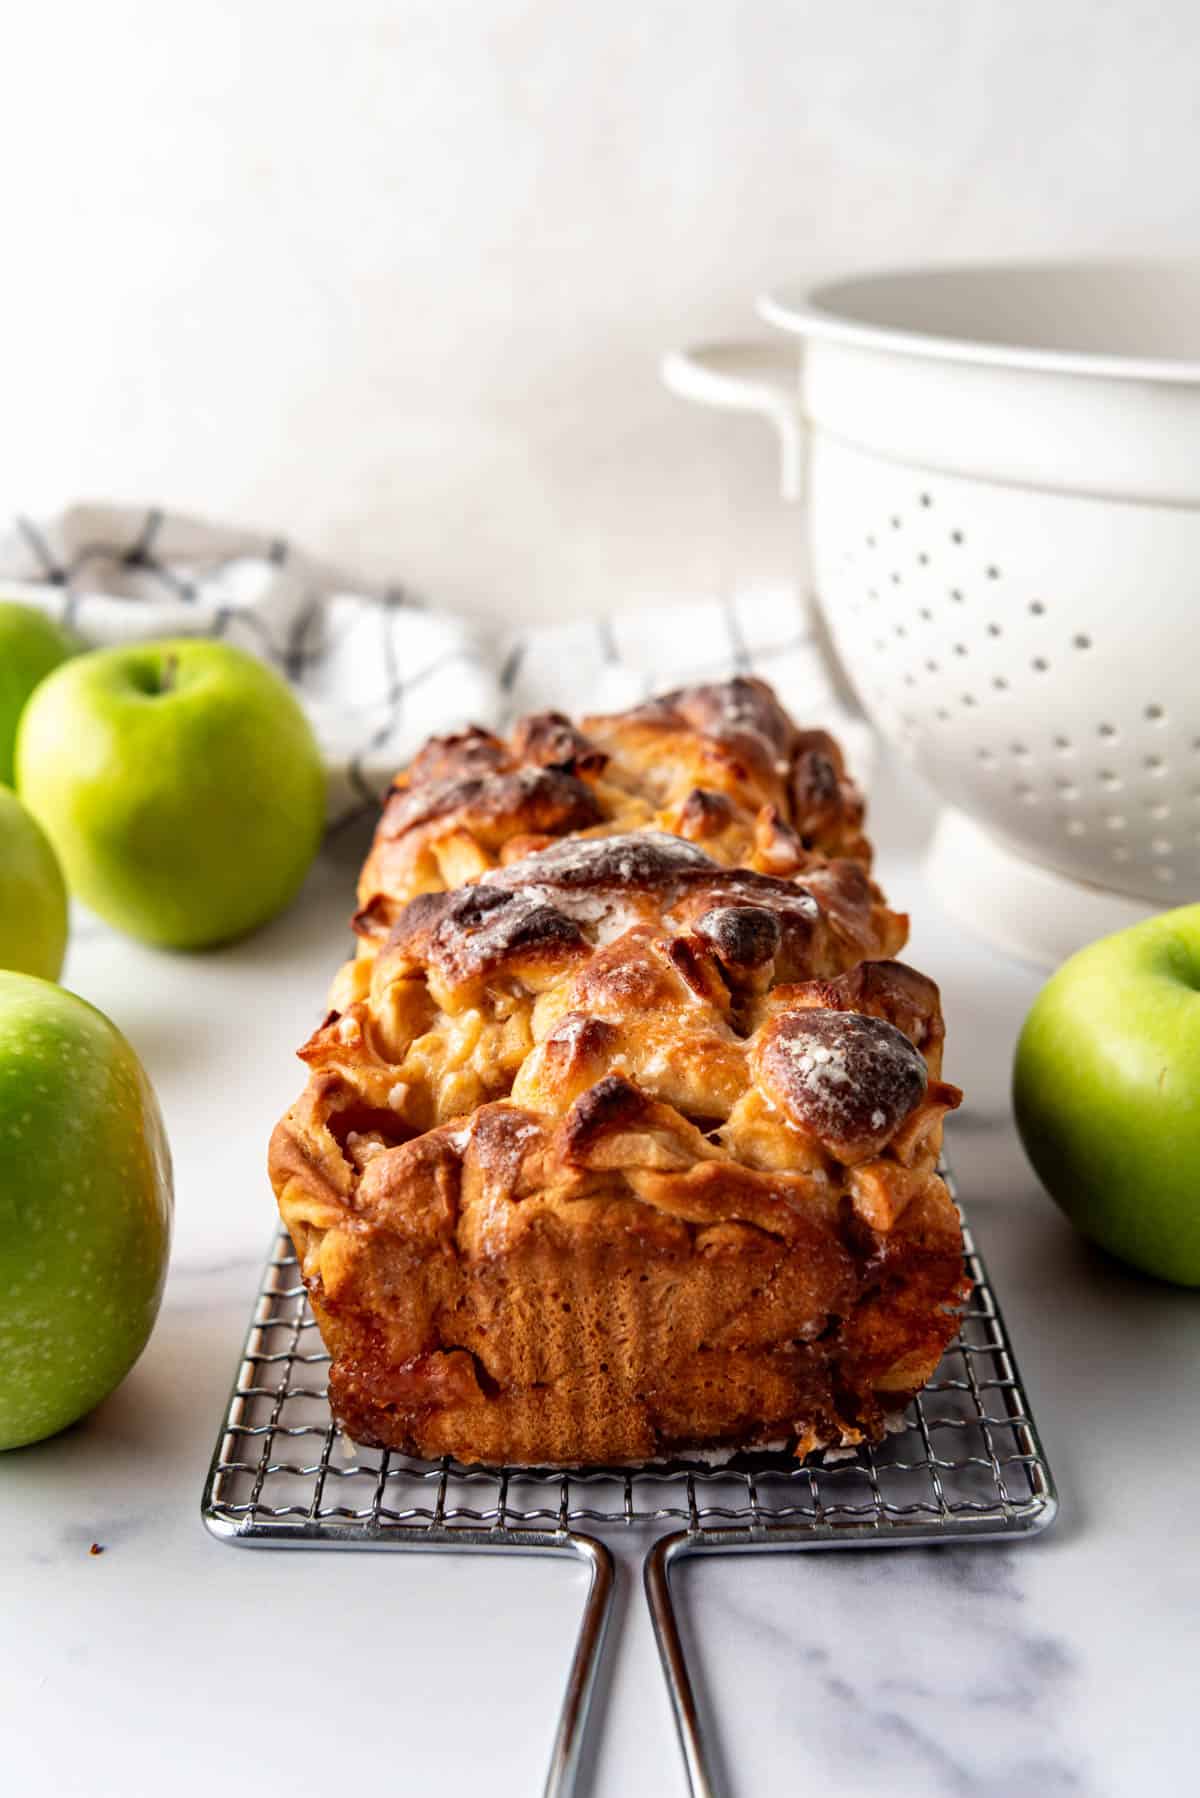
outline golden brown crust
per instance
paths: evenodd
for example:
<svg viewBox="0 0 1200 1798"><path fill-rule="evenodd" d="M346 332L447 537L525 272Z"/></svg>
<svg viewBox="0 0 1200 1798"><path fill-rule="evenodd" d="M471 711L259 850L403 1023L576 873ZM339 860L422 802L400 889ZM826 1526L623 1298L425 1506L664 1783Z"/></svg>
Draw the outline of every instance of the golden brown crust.
<svg viewBox="0 0 1200 1798"><path fill-rule="evenodd" d="M905 932L868 877L859 804L835 755L796 730L760 682L682 691L581 731L554 713L525 720L507 744L479 730L430 743L395 789L364 879L367 954L340 975L333 1010L302 1050L310 1082L271 1140L270 1173L331 1358L334 1411L353 1438L418 1454L507 1463L618 1462L706 1447L794 1440L798 1450L879 1435L886 1410L924 1383L952 1334L964 1291L958 1218L936 1171L942 1119L960 1095L940 1079L942 1028L936 987L891 957ZM762 864L781 827L803 842L786 876ZM453 858L474 862L470 885L445 880Z"/></svg>
<svg viewBox="0 0 1200 1798"><path fill-rule="evenodd" d="M585 719L582 729L552 711L523 718L507 741L479 728L431 740L394 784L361 876L356 927L368 954L385 939L403 904L420 893L450 889L574 832L608 834L653 828L700 843L717 862L787 877L825 858L843 858L869 867L870 849L862 830L863 804L834 741L821 731L798 731L764 682L742 678L678 691L622 714Z"/></svg>
<svg viewBox="0 0 1200 1798"><path fill-rule="evenodd" d="M587 736L621 764L636 770L640 785L667 807L685 807L694 791L724 796L738 811L771 812L773 824L807 851L850 857L869 865L870 849L862 830L864 809L861 797L848 776L839 746L826 732L798 730L765 681L742 678L674 690L624 714L584 719ZM767 866L764 871L788 871Z"/></svg>

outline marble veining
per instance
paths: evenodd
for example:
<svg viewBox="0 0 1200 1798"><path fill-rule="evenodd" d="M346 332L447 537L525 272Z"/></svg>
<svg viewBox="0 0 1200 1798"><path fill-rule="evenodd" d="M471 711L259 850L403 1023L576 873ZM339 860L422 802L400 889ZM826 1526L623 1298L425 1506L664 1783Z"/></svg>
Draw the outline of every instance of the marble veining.
<svg viewBox="0 0 1200 1798"><path fill-rule="evenodd" d="M863 1551L812 1558L770 1590L756 1568L743 1594L706 1588L694 1594L692 1623L711 1689L733 1696L739 1667L751 1660L772 1670L767 1716L795 1752L795 1769L812 1767L855 1791L1001 1794L1017 1791L1094 1791L1085 1746L1065 1740L1063 1727L1080 1673L1078 1653L1066 1637L1038 1620L1030 1584L1022 1579L1023 1549L977 1547L896 1552ZM729 1700L719 1705L727 1762L736 1769L747 1758L746 1719ZM794 1602L802 1590L805 1604L798 1615Z"/></svg>

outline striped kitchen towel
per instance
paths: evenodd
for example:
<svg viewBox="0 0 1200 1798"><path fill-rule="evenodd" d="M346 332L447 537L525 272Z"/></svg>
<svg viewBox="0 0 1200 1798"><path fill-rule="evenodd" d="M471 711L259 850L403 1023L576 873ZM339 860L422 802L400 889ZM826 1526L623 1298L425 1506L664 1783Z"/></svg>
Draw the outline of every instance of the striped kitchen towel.
<svg viewBox="0 0 1200 1798"><path fill-rule="evenodd" d="M474 722L501 730L520 712L551 707L573 713L622 709L661 689L739 672L767 677L799 720L835 731L861 774L870 752L868 730L838 699L806 602L791 587L757 587L660 608L612 609L607 615L515 630L429 606L402 585L366 584L348 571L317 562L289 541L154 509L80 504L43 523L19 516L0 536L1 594L41 606L91 647L171 635L200 635L231 642L267 660L289 680L313 722L329 769L331 823L336 827L376 806L392 775L428 735Z"/></svg>

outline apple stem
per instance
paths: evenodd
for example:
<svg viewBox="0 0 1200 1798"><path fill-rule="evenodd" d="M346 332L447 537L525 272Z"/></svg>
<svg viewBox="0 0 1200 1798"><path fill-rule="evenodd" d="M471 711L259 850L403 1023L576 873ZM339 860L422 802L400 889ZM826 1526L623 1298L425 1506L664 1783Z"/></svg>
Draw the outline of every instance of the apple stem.
<svg viewBox="0 0 1200 1798"><path fill-rule="evenodd" d="M171 652L165 657L160 678L160 693L169 693L175 688L179 659L177 653Z"/></svg>

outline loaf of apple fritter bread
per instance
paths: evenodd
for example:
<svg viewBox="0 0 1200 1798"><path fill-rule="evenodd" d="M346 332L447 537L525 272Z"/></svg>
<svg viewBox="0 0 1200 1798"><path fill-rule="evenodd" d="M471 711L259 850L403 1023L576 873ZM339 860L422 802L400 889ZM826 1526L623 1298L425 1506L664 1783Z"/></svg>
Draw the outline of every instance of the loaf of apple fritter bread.
<svg viewBox="0 0 1200 1798"><path fill-rule="evenodd" d="M941 1079L942 1023L935 985L893 959L907 930L871 881L860 799L830 738L796 729L763 683L742 679L667 695L624 714L572 724L555 714L525 719L507 742L478 729L430 743L394 785L360 882L359 955L336 977L330 1014L301 1051L309 1083L272 1136L270 1173L329 1354L332 1409L352 1439L421 1456L506 1464L601 1464L786 1443L798 1454L879 1437L888 1419L927 1380L956 1329L965 1288L958 1216L936 1170L943 1117L961 1095Z"/></svg>

